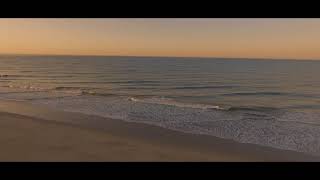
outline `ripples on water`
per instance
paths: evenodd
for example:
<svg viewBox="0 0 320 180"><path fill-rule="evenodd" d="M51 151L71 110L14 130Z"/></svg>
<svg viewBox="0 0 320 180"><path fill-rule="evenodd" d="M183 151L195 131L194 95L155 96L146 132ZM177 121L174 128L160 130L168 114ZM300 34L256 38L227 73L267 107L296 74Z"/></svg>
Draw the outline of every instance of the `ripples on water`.
<svg viewBox="0 0 320 180"><path fill-rule="evenodd" d="M131 121L151 124L189 133L206 134L235 140L240 142L257 144L279 148L306 152L320 155L320 62L314 61L288 61L229 59L166 58L146 57L87 57L65 56L1 56L0 61L0 97L14 99L26 100L36 104L45 104L49 106L69 111L73 111Z"/></svg>

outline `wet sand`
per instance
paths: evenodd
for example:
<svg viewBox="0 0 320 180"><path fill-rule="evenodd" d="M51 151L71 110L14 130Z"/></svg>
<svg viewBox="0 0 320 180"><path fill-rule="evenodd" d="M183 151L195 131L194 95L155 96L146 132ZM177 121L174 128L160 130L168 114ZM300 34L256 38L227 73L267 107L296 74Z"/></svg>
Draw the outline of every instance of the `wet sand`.
<svg viewBox="0 0 320 180"><path fill-rule="evenodd" d="M189 134L170 130L150 125L137 123L126 122L119 120L56 110L36 105L32 105L28 102L7 100L0 100L0 130L1 134L0 139L1 148L0 155L0 161L319 161L320 157L317 157L301 153L249 144L238 143L234 141L210 136Z"/></svg>

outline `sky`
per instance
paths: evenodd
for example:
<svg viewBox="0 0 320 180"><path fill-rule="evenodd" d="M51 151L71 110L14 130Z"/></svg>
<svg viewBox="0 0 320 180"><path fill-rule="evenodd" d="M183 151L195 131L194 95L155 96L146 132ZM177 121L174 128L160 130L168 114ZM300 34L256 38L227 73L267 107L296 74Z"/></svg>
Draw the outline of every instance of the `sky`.
<svg viewBox="0 0 320 180"><path fill-rule="evenodd" d="M90 55L153 56L209 57L244 58L301 59L309 59L320 60L320 19L212 19L208 18L202 19L132 19L127 19L0 19L0 54L17 54Z"/></svg>

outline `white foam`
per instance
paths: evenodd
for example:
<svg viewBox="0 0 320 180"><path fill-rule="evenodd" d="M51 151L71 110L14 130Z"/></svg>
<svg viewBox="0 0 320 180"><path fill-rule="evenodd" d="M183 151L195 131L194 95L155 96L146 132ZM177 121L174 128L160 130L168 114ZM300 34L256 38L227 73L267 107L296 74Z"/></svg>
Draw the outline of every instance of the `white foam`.
<svg viewBox="0 0 320 180"><path fill-rule="evenodd" d="M129 97L128 100L136 102L148 103L153 104L169 105L173 106L182 107L190 108L207 109L224 109L220 107L219 106L203 104L185 103L179 102L169 98L159 97L161 98L156 97L148 98L140 98Z"/></svg>
<svg viewBox="0 0 320 180"><path fill-rule="evenodd" d="M320 155L320 114L315 113L295 112L286 111L276 114L265 114L269 112L260 112L254 115L245 111L221 111L221 107L212 105L184 103L169 98L159 97L144 98L115 96L94 96L96 92L89 90L83 90L75 88L64 88L45 90L31 86L15 86L0 87L0 97L21 100L30 100L34 103L48 106L63 110L119 119L131 122L137 122L150 124L170 129L189 133L200 134L205 134L235 140L239 142L258 144L278 148L304 152Z"/></svg>
<svg viewBox="0 0 320 180"><path fill-rule="evenodd" d="M26 82L21 82L17 83L9 83L6 85L5 85L0 88L0 93L2 89L4 93L5 92L9 94L15 92L28 93L31 98L32 94L30 94L30 93L34 92L35 99L41 91L43 95L46 94L48 95L46 96L52 96L52 94L78 95L87 94L95 94L95 92L91 90L83 90L80 88L75 87L73 88L67 88L69 87L63 88L57 87L53 85L42 85L34 83Z"/></svg>
<svg viewBox="0 0 320 180"><path fill-rule="evenodd" d="M137 98L130 98L114 96L108 97L98 97L90 96L80 96L68 97L61 99L38 99L33 102L37 104L44 104L49 106L67 111L78 112L88 114L114 118L132 122L146 123L170 129L189 133L200 134L205 134L223 138L232 139L239 142L256 144L278 148L303 152L320 155L320 126L318 125L296 122L280 121L283 117L287 118L290 112L273 116L263 114L256 116L240 111L236 112L196 108L174 106L160 103L154 103L154 100L142 101ZM293 113L291 116L297 117ZM316 120L320 121L320 117ZM165 101L163 100L155 100L158 101Z"/></svg>

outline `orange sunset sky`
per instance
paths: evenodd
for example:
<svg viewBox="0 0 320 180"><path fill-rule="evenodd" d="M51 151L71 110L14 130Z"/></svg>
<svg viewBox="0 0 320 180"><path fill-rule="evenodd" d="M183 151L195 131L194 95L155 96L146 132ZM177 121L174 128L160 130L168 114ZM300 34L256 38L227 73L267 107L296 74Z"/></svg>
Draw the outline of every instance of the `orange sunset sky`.
<svg viewBox="0 0 320 180"><path fill-rule="evenodd" d="M0 54L58 54L81 55L113 55L136 56L157 56L212 57L266 58L309 59L320 60L320 19L0 19Z"/></svg>

